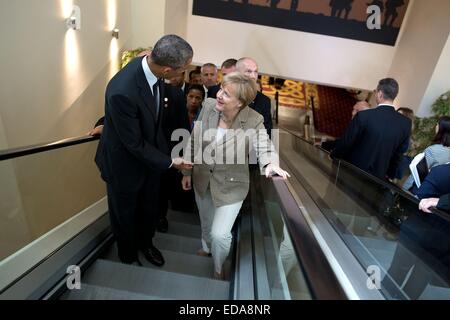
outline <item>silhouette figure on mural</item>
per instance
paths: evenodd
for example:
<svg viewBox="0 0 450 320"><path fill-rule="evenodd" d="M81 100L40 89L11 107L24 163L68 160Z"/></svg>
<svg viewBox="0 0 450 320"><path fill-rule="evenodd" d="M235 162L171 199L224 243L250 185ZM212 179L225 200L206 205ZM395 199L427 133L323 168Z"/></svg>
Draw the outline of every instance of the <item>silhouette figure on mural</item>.
<svg viewBox="0 0 450 320"><path fill-rule="evenodd" d="M345 12L344 15L344 19L348 20L348 18L350 11L351 13L353 0L330 0L329 6L331 7L331 16L334 17L341 18L342 13Z"/></svg>
<svg viewBox="0 0 450 320"><path fill-rule="evenodd" d="M280 0L270 0L270 7L273 9L277 9L278 3L279 5Z"/></svg>
<svg viewBox="0 0 450 320"><path fill-rule="evenodd" d="M289 10L296 12L298 7L298 2L300 1L296 0L292 0L291 3L291 9Z"/></svg>
<svg viewBox="0 0 450 320"><path fill-rule="evenodd" d="M397 9L405 4L403 0L387 0L385 5L386 11L385 16L385 20L384 25L392 27L398 15ZM388 22L391 17L390 23L388 23Z"/></svg>

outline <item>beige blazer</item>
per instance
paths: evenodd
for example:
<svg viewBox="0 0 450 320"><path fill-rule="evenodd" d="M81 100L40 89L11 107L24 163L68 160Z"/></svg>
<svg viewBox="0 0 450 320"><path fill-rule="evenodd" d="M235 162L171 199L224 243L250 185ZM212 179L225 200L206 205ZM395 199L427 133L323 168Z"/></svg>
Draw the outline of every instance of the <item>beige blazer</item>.
<svg viewBox="0 0 450 320"><path fill-rule="evenodd" d="M264 120L262 115L247 106L240 111L231 127L222 138L216 140L217 129L219 121L219 112L215 110L216 99L207 99L195 124L185 152L185 159L194 162L194 170L183 171L184 175L192 175L194 190L197 194L203 197L206 192L211 192L212 199L216 207L227 205L242 201L246 198L249 188L249 161L256 163L255 157L249 157L250 153L256 154L261 170L267 165L271 163L278 165L279 161L278 156L263 124Z"/></svg>

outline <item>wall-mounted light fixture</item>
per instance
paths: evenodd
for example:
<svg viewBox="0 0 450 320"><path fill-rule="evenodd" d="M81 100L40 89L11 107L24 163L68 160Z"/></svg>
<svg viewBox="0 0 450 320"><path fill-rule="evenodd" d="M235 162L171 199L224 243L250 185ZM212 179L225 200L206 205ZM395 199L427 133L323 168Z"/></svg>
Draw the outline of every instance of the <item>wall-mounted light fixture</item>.
<svg viewBox="0 0 450 320"><path fill-rule="evenodd" d="M117 39L119 39L119 30L120 29L116 28L112 31L112 37L113 37Z"/></svg>
<svg viewBox="0 0 450 320"><path fill-rule="evenodd" d="M79 6L74 5L73 8L71 15L66 20L66 24L68 29L79 30L81 29L81 10Z"/></svg>

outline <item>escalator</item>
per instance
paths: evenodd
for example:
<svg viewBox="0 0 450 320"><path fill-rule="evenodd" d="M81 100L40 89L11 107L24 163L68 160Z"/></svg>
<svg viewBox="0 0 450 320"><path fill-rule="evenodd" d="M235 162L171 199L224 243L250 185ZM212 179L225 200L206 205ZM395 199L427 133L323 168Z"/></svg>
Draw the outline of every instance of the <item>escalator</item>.
<svg viewBox="0 0 450 320"><path fill-rule="evenodd" d="M296 178L291 180L291 188L299 198L299 204L304 206L303 213L310 220L310 224L316 231L316 237L322 240L322 249L327 252L329 261L334 261L333 266L351 297L363 299L415 300L420 299L450 299L450 214L434 209L432 214L425 214L418 209L419 200L395 185L379 179L344 161L330 159L327 152L317 147L297 134L286 130L280 130L280 147L283 161Z"/></svg>
<svg viewBox="0 0 450 320"><path fill-rule="evenodd" d="M10 199L15 182L19 196L14 205L2 206L0 214L4 227L0 252L0 299L135 300L179 299L200 300L257 300L374 299L449 299L449 218L447 214L435 210L430 219L417 210L418 201L394 186L381 181L342 161L330 160L327 153L289 131L281 130L279 141L281 164L292 176L290 180L268 179L252 170L249 195L234 226L232 250L225 264L225 281L213 279L212 259L195 255L200 246L200 230L198 214L169 210L169 233L157 233L154 242L164 255L167 263L161 268L154 267L141 257L142 266L123 264L119 262L113 237L109 225L104 187L92 160L96 149L96 138L86 137L0 152L0 174L9 174L8 187L2 189ZM425 234L431 234L434 241L425 241ZM38 175L48 178L49 183L38 179Z"/></svg>
<svg viewBox="0 0 450 320"><path fill-rule="evenodd" d="M118 257L116 244L109 246L83 275L81 279L83 285L80 290L69 290L60 298L70 300L157 300L161 299L224 300L229 299L230 289L230 280L222 281L213 279L213 268L212 257L203 257L196 255L200 240L200 222L198 216L192 213L178 212L170 210L168 214L169 228L168 233L156 233L154 240L154 245L161 250L166 262L162 268L156 267L145 260L143 256L139 257L143 266L128 265L121 263ZM224 270L229 279L231 271L231 260L227 260L224 266Z"/></svg>

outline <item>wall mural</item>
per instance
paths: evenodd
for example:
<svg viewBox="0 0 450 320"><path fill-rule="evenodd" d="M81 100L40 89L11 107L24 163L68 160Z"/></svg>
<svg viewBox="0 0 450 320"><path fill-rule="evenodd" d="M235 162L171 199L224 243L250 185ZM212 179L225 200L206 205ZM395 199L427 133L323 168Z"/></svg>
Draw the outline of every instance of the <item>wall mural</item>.
<svg viewBox="0 0 450 320"><path fill-rule="evenodd" d="M193 15L203 16L250 23L293 30L345 38L394 46L396 41L410 0L193 0Z"/></svg>

